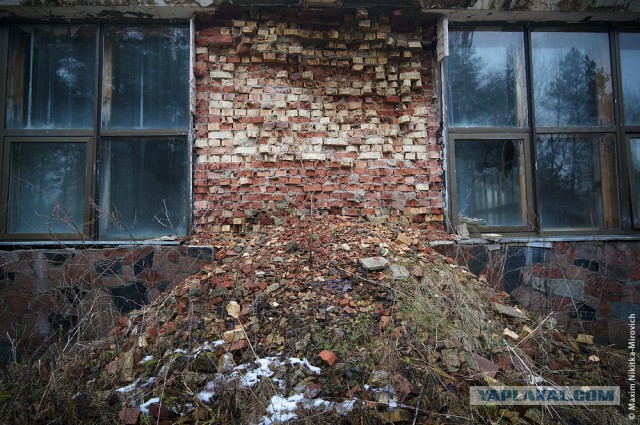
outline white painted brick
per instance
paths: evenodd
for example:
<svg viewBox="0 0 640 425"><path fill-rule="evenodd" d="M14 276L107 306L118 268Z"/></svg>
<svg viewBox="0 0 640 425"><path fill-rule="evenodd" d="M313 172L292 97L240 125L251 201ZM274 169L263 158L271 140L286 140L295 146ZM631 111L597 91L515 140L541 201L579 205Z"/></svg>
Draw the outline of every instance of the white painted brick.
<svg viewBox="0 0 640 425"><path fill-rule="evenodd" d="M213 100L209 102L209 107L212 108L217 108L221 109L226 108L233 108L234 104L230 101L217 100Z"/></svg>
<svg viewBox="0 0 640 425"><path fill-rule="evenodd" d="M258 148L254 146L241 146L234 148L234 154L237 155L254 155L258 153Z"/></svg>
<svg viewBox="0 0 640 425"><path fill-rule="evenodd" d="M214 131L216 132L212 132L208 133L208 137L211 139L230 139L233 137L232 132L228 131Z"/></svg>
<svg viewBox="0 0 640 425"><path fill-rule="evenodd" d="M233 78L233 74L231 72L221 71L211 71L209 75L210 78L215 79L229 79Z"/></svg>
<svg viewBox="0 0 640 425"><path fill-rule="evenodd" d="M382 153L380 152L362 152L358 155L359 159L381 159L382 157Z"/></svg>
<svg viewBox="0 0 640 425"><path fill-rule="evenodd" d="M318 153L312 152L314 153L302 153L301 156L302 160L325 160L327 156L323 153Z"/></svg>
<svg viewBox="0 0 640 425"><path fill-rule="evenodd" d="M403 145L402 148L403 152L427 153L427 148L426 146L416 145Z"/></svg>
<svg viewBox="0 0 640 425"><path fill-rule="evenodd" d="M372 137L368 137L364 138L364 143L367 145L383 144L385 142L385 138L383 137L378 137L374 136Z"/></svg>
<svg viewBox="0 0 640 425"><path fill-rule="evenodd" d="M326 138L324 139L324 143L325 145L334 146L347 146L348 144L348 140L344 138Z"/></svg>

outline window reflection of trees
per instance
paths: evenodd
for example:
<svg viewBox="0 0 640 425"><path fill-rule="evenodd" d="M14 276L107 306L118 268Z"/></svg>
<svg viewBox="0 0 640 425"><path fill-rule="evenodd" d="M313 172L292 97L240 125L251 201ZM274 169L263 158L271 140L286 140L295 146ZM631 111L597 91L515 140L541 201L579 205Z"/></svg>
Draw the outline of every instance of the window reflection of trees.
<svg viewBox="0 0 640 425"><path fill-rule="evenodd" d="M536 147L538 186L543 190L539 190L539 199L542 225L546 227L560 227L564 224L573 226L580 225L588 227L600 227L602 223L601 216L594 216L594 212L602 209L594 204L601 203L601 199L597 194L599 184L594 175L599 167L599 158L597 154L597 139L595 142L588 137L578 137L571 135L547 135L539 137Z"/></svg>
<svg viewBox="0 0 640 425"><path fill-rule="evenodd" d="M640 33L621 33L620 38L621 68L624 109L624 123L627 125L640 125L640 78L638 78L638 74L640 67Z"/></svg>
<svg viewBox="0 0 640 425"><path fill-rule="evenodd" d="M49 233L49 231L61 233L72 233L77 229L81 229L84 217L82 204L83 204L85 156L85 145L81 143L13 143L11 149L9 209L8 232Z"/></svg>
<svg viewBox="0 0 640 425"><path fill-rule="evenodd" d="M91 104L94 98L94 86L95 28L90 26L64 26L54 33L49 26L21 26L12 28L11 36L10 71L8 78L7 115L8 126L12 128L91 128L93 112Z"/></svg>
<svg viewBox="0 0 640 425"><path fill-rule="evenodd" d="M536 126L600 126L613 124L611 78L610 63L595 59L585 52L585 48L573 46L566 48L553 46L554 35L558 38L558 43L568 43L565 38L575 34L542 34L534 33L533 72ZM598 51L599 56L608 56L608 47L605 34L584 35L593 43L592 49Z"/></svg>
<svg viewBox="0 0 640 425"><path fill-rule="evenodd" d="M599 228L617 225L617 198L615 160L612 140L607 136L592 133L580 135L572 134L544 134L538 136L536 144L536 182L538 189L538 205L540 225L544 228ZM553 33L533 33L534 92L536 124L540 126L589 126L593 127L613 124L611 77L610 64L605 58L609 57L607 34Z"/></svg>
<svg viewBox="0 0 640 425"><path fill-rule="evenodd" d="M448 62L449 72L447 76L450 124L454 126L526 126L526 118L523 45L522 34L517 32L509 33L462 31L451 32L451 47ZM491 40L498 33L501 37L500 45L495 45L495 40ZM474 38L480 39L474 43Z"/></svg>
<svg viewBox="0 0 640 425"><path fill-rule="evenodd" d="M188 62L189 46L186 28L147 27L143 31L135 27L110 27L105 35L103 81L103 106L102 115L103 125L108 128L133 128L137 129L182 127L188 122L188 91L183 89L188 85L188 68L184 65Z"/></svg>
<svg viewBox="0 0 640 425"><path fill-rule="evenodd" d="M636 227L640 226L640 139L636 138L632 138L630 141L631 153L631 158L633 170L633 178L632 185L634 188L634 218Z"/></svg>

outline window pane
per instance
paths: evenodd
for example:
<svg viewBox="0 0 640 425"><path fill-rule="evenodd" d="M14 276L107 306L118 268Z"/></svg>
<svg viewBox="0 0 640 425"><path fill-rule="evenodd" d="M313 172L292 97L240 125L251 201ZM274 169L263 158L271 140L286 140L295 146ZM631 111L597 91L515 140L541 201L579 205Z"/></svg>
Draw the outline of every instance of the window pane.
<svg viewBox="0 0 640 425"><path fill-rule="evenodd" d="M82 233L85 180L86 148L85 143L42 143L38 142L18 143L11 143L7 233Z"/></svg>
<svg viewBox="0 0 640 425"><path fill-rule="evenodd" d="M469 224L487 226L526 226L526 198L523 147L523 140L510 140L455 140L455 161L457 205L460 222L465 222Z"/></svg>
<svg viewBox="0 0 640 425"><path fill-rule="evenodd" d="M536 144L536 179L538 190L538 200L540 224L544 230L578 228L619 228L616 166L614 137L606 135L556 135L539 135Z"/></svg>
<svg viewBox="0 0 640 425"><path fill-rule="evenodd" d="M630 125L640 125L640 34L636 33L620 33L620 46L621 68L623 95L625 124Z"/></svg>
<svg viewBox="0 0 640 425"><path fill-rule="evenodd" d="M633 175L631 176L632 182L632 187L634 187L633 199L634 227L640 227L640 138L634 138L630 140L633 171Z"/></svg>
<svg viewBox="0 0 640 425"><path fill-rule="evenodd" d="M116 129L153 129L186 128L188 124L189 27L153 26L133 27L113 26L106 29L104 49L102 123L105 128Z"/></svg>
<svg viewBox="0 0 640 425"><path fill-rule="evenodd" d="M608 33L562 32L533 32L532 38L533 81L536 126L563 126L568 125L587 126L613 125L613 119L610 55Z"/></svg>
<svg viewBox="0 0 640 425"><path fill-rule="evenodd" d="M450 55L447 60L447 70L448 120L450 125L456 127L470 127L513 126L522 127L527 125L525 70L523 50L523 34L519 32L464 30L450 31Z"/></svg>
<svg viewBox="0 0 640 425"><path fill-rule="evenodd" d="M8 128L42 129L59 128L93 128L93 119L95 52L95 27L89 26L67 25L27 26L12 26L10 34L9 70L7 89L7 110L6 115Z"/></svg>
<svg viewBox="0 0 640 425"><path fill-rule="evenodd" d="M109 139L100 141L99 158L100 202L99 210L100 218L100 237L115 239L136 239L153 238L165 235L185 236L187 231L188 191L188 145L185 138L171 139Z"/></svg>

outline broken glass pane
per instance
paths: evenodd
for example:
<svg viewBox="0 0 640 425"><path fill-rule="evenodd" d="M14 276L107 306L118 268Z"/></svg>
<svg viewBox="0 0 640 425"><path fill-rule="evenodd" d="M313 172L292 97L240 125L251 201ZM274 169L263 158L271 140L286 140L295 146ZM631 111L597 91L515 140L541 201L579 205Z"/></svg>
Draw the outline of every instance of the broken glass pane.
<svg viewBox="0 0 640 425"><path fill-rule="evenodd" d="M497 140L455 140L455 150L456 196L459 221L466 224L485 226L526 226L526 187L523 163L523 141L514 139L499 139Z"/></svg>
<svg viewBox="0 0 640 425"><path fill-rule="evenodd" d="M614 139L609 135L548 134L550 135L538 135L536 143L536 178L540 224L544 230L585 228L586 229L619 227L616 165Z"/></svg>
<svg viewBox="0 0 640 425"><path fill-rule="evenodd" d="M452 127L523 127L527 125L526 90L525 79L524 40L522 32L491 30L469 30L450 31L450 55L447 60L447 71L448 121Z"/></svg>
<svg viewBox="0 0 640 425"><path fill-rule="evenodd" d="M102 121L104 129L161 129L184 128L188 127L189 27L163 26L113 26L107 28L104 39L103 96Z"/></svg>
<svg viewBox="0 0 640 425"><path fill-rule="evenodd" d="M77 129L93 127L93 104L95 97L95 27L74 25L22 25L11 27L10 40L7 94L7 128L18 129Z"/></svg>
<svg viewBox="0 0 640 425"><path fill-rule="evenodd" d="M532 33L533 91L536 126L600 126L613 124L611 71L608 33L567 32L546 32L540 31Z"/></svg>
<svg viewBox="0 0 640 425"><path fill-rule="evenodd" d="M139 239L154 238L166 235L186 236L187 230L187 220L189 204L188 181L188 144L183 136L176 138L149 138L145 139L117 138L101 140L99 150L99 189L100 238L106 239Z"/></svg>
<svg viewBox="0 0 640 425"><path fill-rule="evenodd" d="M640 33L620 33L620 47L621 67L622 85L624 109L624 120L626 125L640 125L640 78L638 78L640 70Z"/></svg>
<svg viewBox="0 0 640 425"><path fill-rule="evenodd" d="M82 234L83 230L86 151L86 145L82 143L52 143L28 142L23 143L13 142L10 149L10 168L7 233L35 233L39 234L64 233Z"/></svg>

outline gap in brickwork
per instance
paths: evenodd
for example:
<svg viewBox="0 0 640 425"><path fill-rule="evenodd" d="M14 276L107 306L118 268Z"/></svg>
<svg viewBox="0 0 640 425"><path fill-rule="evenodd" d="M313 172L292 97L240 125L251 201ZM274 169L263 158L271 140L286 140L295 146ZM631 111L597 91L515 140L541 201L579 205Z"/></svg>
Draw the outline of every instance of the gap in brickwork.
<svg viewBox="0 0 640 425"><path fill-rule="evenodd" d="M283 9L270 11L227 10L216 17L197 20L195 73L197 78L196 132L195 213L197 226L208 231L242 229L246 224L276 222L301 211L315 210L355 217L407 216L419 222L443 220L441 142L438 138L439 119L435 114L432 62L435 24L430 18L407 16L391 10L298 13Z"/></svg>

